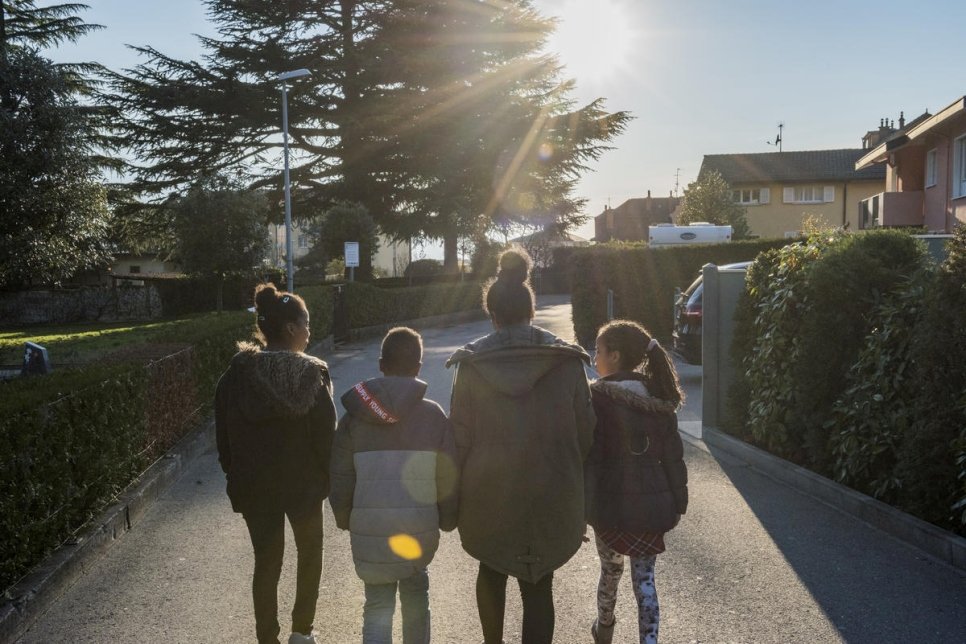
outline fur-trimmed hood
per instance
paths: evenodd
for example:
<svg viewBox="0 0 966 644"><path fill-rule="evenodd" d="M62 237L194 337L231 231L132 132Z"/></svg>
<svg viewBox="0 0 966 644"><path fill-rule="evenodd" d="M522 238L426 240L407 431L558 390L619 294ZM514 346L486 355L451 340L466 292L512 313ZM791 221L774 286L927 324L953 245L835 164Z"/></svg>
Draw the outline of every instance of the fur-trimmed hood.
<svg viewBox="0 0 966 644"><path fill-rule="evenodd" d="M231 368L240 372L238 382L244 383L245 395L240 397L243 414L253 420L274 417L293 417L305 415L315 404L318 396L325 390L331 395L332 387L327 365L324 361L307 354L287 351L266 351L254 344L243 342L238 344L238 352L232 360Z"/></svg>
<svg viewBox="0 0 966 644"><path fill-rule="evenodd" d="M606 396L618 403L640 411L674 413L677 407L671 402L654 397L648 393L643 381L643 376L635 373L618 373L597 380L591 383L591 391Z"/></svg>

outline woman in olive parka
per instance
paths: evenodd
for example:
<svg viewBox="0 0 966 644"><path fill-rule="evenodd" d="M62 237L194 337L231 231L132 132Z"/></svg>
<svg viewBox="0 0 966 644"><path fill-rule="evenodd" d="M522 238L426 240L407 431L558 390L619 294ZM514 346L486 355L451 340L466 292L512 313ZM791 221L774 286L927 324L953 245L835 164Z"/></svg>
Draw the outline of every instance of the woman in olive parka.
<svg viewBox="0 0 966 644"><path fill-rule="evenodd" d="M553 572L569 560L580 546L585 531L583 466L591 446L595 422L589 387L583 366L590 361L585 351L532 324L535 297L529 283L529 256L510 249L501 255L499 275L484 288L484 305L495 331L455 352L446 365L457 365L450 410L461 464L461 474L458 528L464 550L480 562L476 591L479 614L486 644L502 643L507 576L517 578L523 601L522 641L528 644L551 644L555 624L552 591Z"/></svg>

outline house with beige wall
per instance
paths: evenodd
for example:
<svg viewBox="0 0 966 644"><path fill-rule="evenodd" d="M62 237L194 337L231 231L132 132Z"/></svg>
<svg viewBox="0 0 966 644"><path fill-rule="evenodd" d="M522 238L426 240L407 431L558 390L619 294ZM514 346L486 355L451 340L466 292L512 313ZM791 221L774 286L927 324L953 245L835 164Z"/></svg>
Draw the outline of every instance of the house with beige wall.
<svg viewBox="0 0 966 644"><path fill-rule="evenodd" d="M372 257L373 267L377 273L390 277L402 276L403 272L410 262L410 245L408 241L393 241L385 235L379 235L379 248ZM286 243L286 230L284 224L273 224L268 224L268 233L270 241L269 250L269 261L277 266L284 267L285 263ZM305 255L311 250L313 243L308 224L302 222L292 221L293 245L293 256L296 260Z"/></svg>
<svg viewBox="0 0 966 644"><path fill-rule="evenodd" d="M886 172L886 184L883 191L863 201L864 225L871 227L884 226L888 227L905 226L922 227L932 233L951 233L956 226L966 221L966 96L961 96L934 115L926 113L908 126L866 152L854 165L858 171L879 167Z"/></svg>
<svg viewBox="0 0 966 644"><path fill-rule="evenodd" d="M861 201L884 190L885 184L885 169L875 166L856 170L855 163L870 150L862 148L849 149L788 151L762 153L705 155L698 176L714 171L719 172L732 188L735 201L746 207L748 223L753 235L764 238L784 237L799 234L807 218L814 218L825 225L855 230L859 228Z"/></svg>

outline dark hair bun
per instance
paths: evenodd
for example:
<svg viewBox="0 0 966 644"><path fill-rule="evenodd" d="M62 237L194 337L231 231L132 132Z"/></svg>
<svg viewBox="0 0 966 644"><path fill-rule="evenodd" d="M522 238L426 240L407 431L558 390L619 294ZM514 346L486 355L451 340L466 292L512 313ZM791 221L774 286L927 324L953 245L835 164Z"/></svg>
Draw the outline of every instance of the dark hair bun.
<svg viewBox="0 0 966 644"><path fill-rule="evenodd" d="M523 284L527 280L531 264L530 256L523 250L510 249L503 252L500 257L499 264L499 272L497 276L498 280Z"/></svg>
<svg viewBox="0 0 966 644"><path fill-rule="evenodd" d="M263 311L271 307L277 299L278 292L275 286L270 283L264 283L258 285L255 290L254 301L255 299L255 305L258 310Z"/></svg>

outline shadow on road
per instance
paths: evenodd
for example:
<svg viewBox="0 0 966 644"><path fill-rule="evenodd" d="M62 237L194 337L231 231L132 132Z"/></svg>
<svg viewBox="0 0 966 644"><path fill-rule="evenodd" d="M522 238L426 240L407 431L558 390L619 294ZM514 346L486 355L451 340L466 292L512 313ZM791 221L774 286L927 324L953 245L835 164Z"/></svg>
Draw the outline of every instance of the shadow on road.
<svg viewBox="0 0 966 644"><path fill-rule="evenodd" d="M717 448L710 446L710 452L781 554L845 641L856 643L907 642L966 642L966 576L866 524L771 479Z"/></svg>

